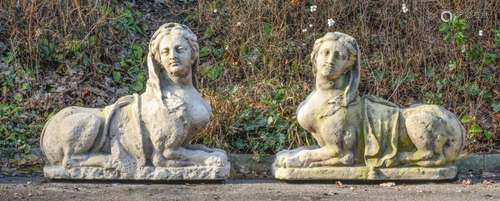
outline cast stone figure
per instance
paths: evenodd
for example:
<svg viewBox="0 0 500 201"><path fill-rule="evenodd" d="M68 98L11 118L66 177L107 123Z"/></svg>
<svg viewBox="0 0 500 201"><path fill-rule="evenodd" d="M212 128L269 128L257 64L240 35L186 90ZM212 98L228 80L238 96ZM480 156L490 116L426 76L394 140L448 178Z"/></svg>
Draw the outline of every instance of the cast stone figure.
<svg viewBox="0 0 500 201"><path fill-rule="evenodd" d="M197 38L188 27L175 23L168 23L161 26L151 38L147 59L148 75L145 92L119 98L114 104L101 108L67 107L51 117L44 127L40 140L42 149L47 159L47 163L44 172L47 177L54 178L108 179L151 179L155 180L222 179L229 175L229 163L223 150L209 148L203 145L189 143L194 135L206 126L211 116L211 107L200 95L193 84L194 70L198 64L198 48Z"/></svg>
<svg viewBox="0 0 500 201"><path fill-rule="evenodd" d="M315 89L299 106L297 112L297 119L300 125L314 137L319 147L302 147L295 150L285 150L277 154L273 169L276 178L283 179L316 179L320 178L343 179L416 179L447 179L456 175L456 168L452 167L448 168L459 156L465 144L465 130L455 115L441 107L434 105L415 105L408 108L400 108L395 104L373 96L358 96L357 91L360 80L360 50L354 38L344 33L335 32L327 34L315 42L311 57L315 79ZM421 174L423 168L430 168L425 174ZM444 167L444 169L432 169L432 167ZM394 167L403 167L407 169L399 169ZM344 168L329 168L330 167L346 167ZM416 169L411 167L421 167ZM433 175L433 171L438 172ZM330 171L331 175L326 174Z"/></svg>

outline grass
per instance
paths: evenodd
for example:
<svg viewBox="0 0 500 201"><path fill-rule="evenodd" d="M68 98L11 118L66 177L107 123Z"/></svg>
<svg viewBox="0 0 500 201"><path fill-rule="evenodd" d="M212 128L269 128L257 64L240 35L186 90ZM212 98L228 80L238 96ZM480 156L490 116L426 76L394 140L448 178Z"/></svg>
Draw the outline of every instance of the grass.
<svg viewBox="0 0 500 201"><path fill-rule="evenodd" d="M315 144L314 140L295 121L295 111L298 105L313 88L313 78L309 56L314 41L328 31L339 31L352 35L357 39L362 51L362 77L360 93L380 96L403 106L418 103L439 104L459 115L468 130L468 151L473 152L498 150L500 110L498 55L500 40L500 29L497 18L500 5L494 1L413 1L407 4L408 12L403 12L400 1L313 1L303 0L273 1L229 0L167 1L163 4L146 1L19 1L10 0L0 2L0 80L1 84L0 111L0 146L8 156L27 153L38 146L37 139L46 120L50 115L66 106L73 105L100 107L112 103L117 97L144 90L147 44L152 33L161 24L172 21L187 24L199 36L201 65L197 75L198 89L215 109L209 127L194 140L233 152L263 154L271 154L284 148ZM440 13L447 9L457 17L450 23L441 22ZM335 20L334 26L328 26L328 19ZM310 8L314 5L318 7L313 13Z"/></svg>

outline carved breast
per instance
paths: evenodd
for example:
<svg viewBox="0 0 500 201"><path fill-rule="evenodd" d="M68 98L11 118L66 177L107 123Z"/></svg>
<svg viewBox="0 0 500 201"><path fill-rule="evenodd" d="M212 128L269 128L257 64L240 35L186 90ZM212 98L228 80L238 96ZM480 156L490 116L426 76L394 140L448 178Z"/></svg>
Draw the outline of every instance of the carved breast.
<svg viewBox="0 0 500 201"><path fill-rule="evenodd" d="M198 95L187 97L185 98L190 98L184 101L187 103L187 113L188 117L187 118L191 120L191 124L194 128L195 129L199 129L205 127L208 123L209 119L211 115L211 109L207 102Z"/></svg>
<svg viewBox="0 0 500 201"><path fill-rule="evenodd" d="M324 127L336 122L330 122L333 120L330 118L325 118L331 116L335 110L335 105L329 104L329 101L333 101L331 97L337 97L340 91L333 90L326 93L317 91L313 91L299 107L297 113L297 119L300 125L305 129L310 132L315 132L320 130ZM329 123L321 123L326 121Z"/></svg>
<svg viewBox="0 0 500 201"><path fill-rule="evenodd" d="M300 105L297 112L297 118L299 125L303 127L305 129L311 133L314 127L315 118L315 106L316 105L312 104L315 92L312 92Z"/></svg>

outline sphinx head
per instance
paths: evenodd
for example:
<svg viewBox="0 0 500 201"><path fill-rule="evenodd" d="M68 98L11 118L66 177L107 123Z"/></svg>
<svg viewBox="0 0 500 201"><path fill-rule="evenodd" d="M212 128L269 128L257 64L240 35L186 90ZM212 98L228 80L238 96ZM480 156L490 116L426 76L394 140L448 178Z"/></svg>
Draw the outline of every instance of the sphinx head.
<svg viewBox="0 0 500 201"><path fill-rule="evenodd" d="M314 74L317 82L319 81L327 83L332 83L336 81L340 81L345 82L345 91L344 95L346 103L347 104L353 100L356 94L359 83L360 57L361 52L356 41L353 37L343 33L337 32L329 32L322 37L316 40L313 49L311 56L311 60Z"/></svg>
<svg viewBox="0 0 500 201"><path fill-rule="evenodd" d="M194 80L193 78L194 72L193 72L198 63L198 59L199 49L196 35L186 26L175 23L168 23L163 25L154 33L150 43L148 59L148 64L150 79L156 77L160 80L165 80L171 84L184 85L192 85ZM167 76L163 78L160 76Z"/></svg>
<svg viewBox="0 0 500 201"><path fill-rule="evenodd" d="M356 45L355 39L348 35L339 32L331 33L331 32L326 34L323 37L316 40L314 46L313 51L311 57L311 61L313 65L313 70L314 74L328 80L333 81L337 79L343 75L346 71L350 70L356 63L358 52L357 43Z"/></svg>

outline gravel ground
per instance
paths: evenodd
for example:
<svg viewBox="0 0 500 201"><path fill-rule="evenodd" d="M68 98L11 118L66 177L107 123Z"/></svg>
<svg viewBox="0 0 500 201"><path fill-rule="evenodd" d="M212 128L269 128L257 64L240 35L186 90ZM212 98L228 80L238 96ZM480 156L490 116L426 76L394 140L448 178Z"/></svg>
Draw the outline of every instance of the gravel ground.
<svg viewBox="0 0 500 201"><path fill-rule="evenodd" d="M5 177L0 179L0 200L38 200L42 201L57 200L105 200L116 201L139 200L257 200L348 200L356 201L361 200L382 200L386 201L395 200L435 201L482 200L500 200L500 187L498 179L488 180L461 180L436 183L374 183L370 184L340 183L288 183L271 180L229 180L218 183L197 183L157 184L131 183L116 183L110 182L86 183L54 181L49 181L39 177Z"/></svg>

